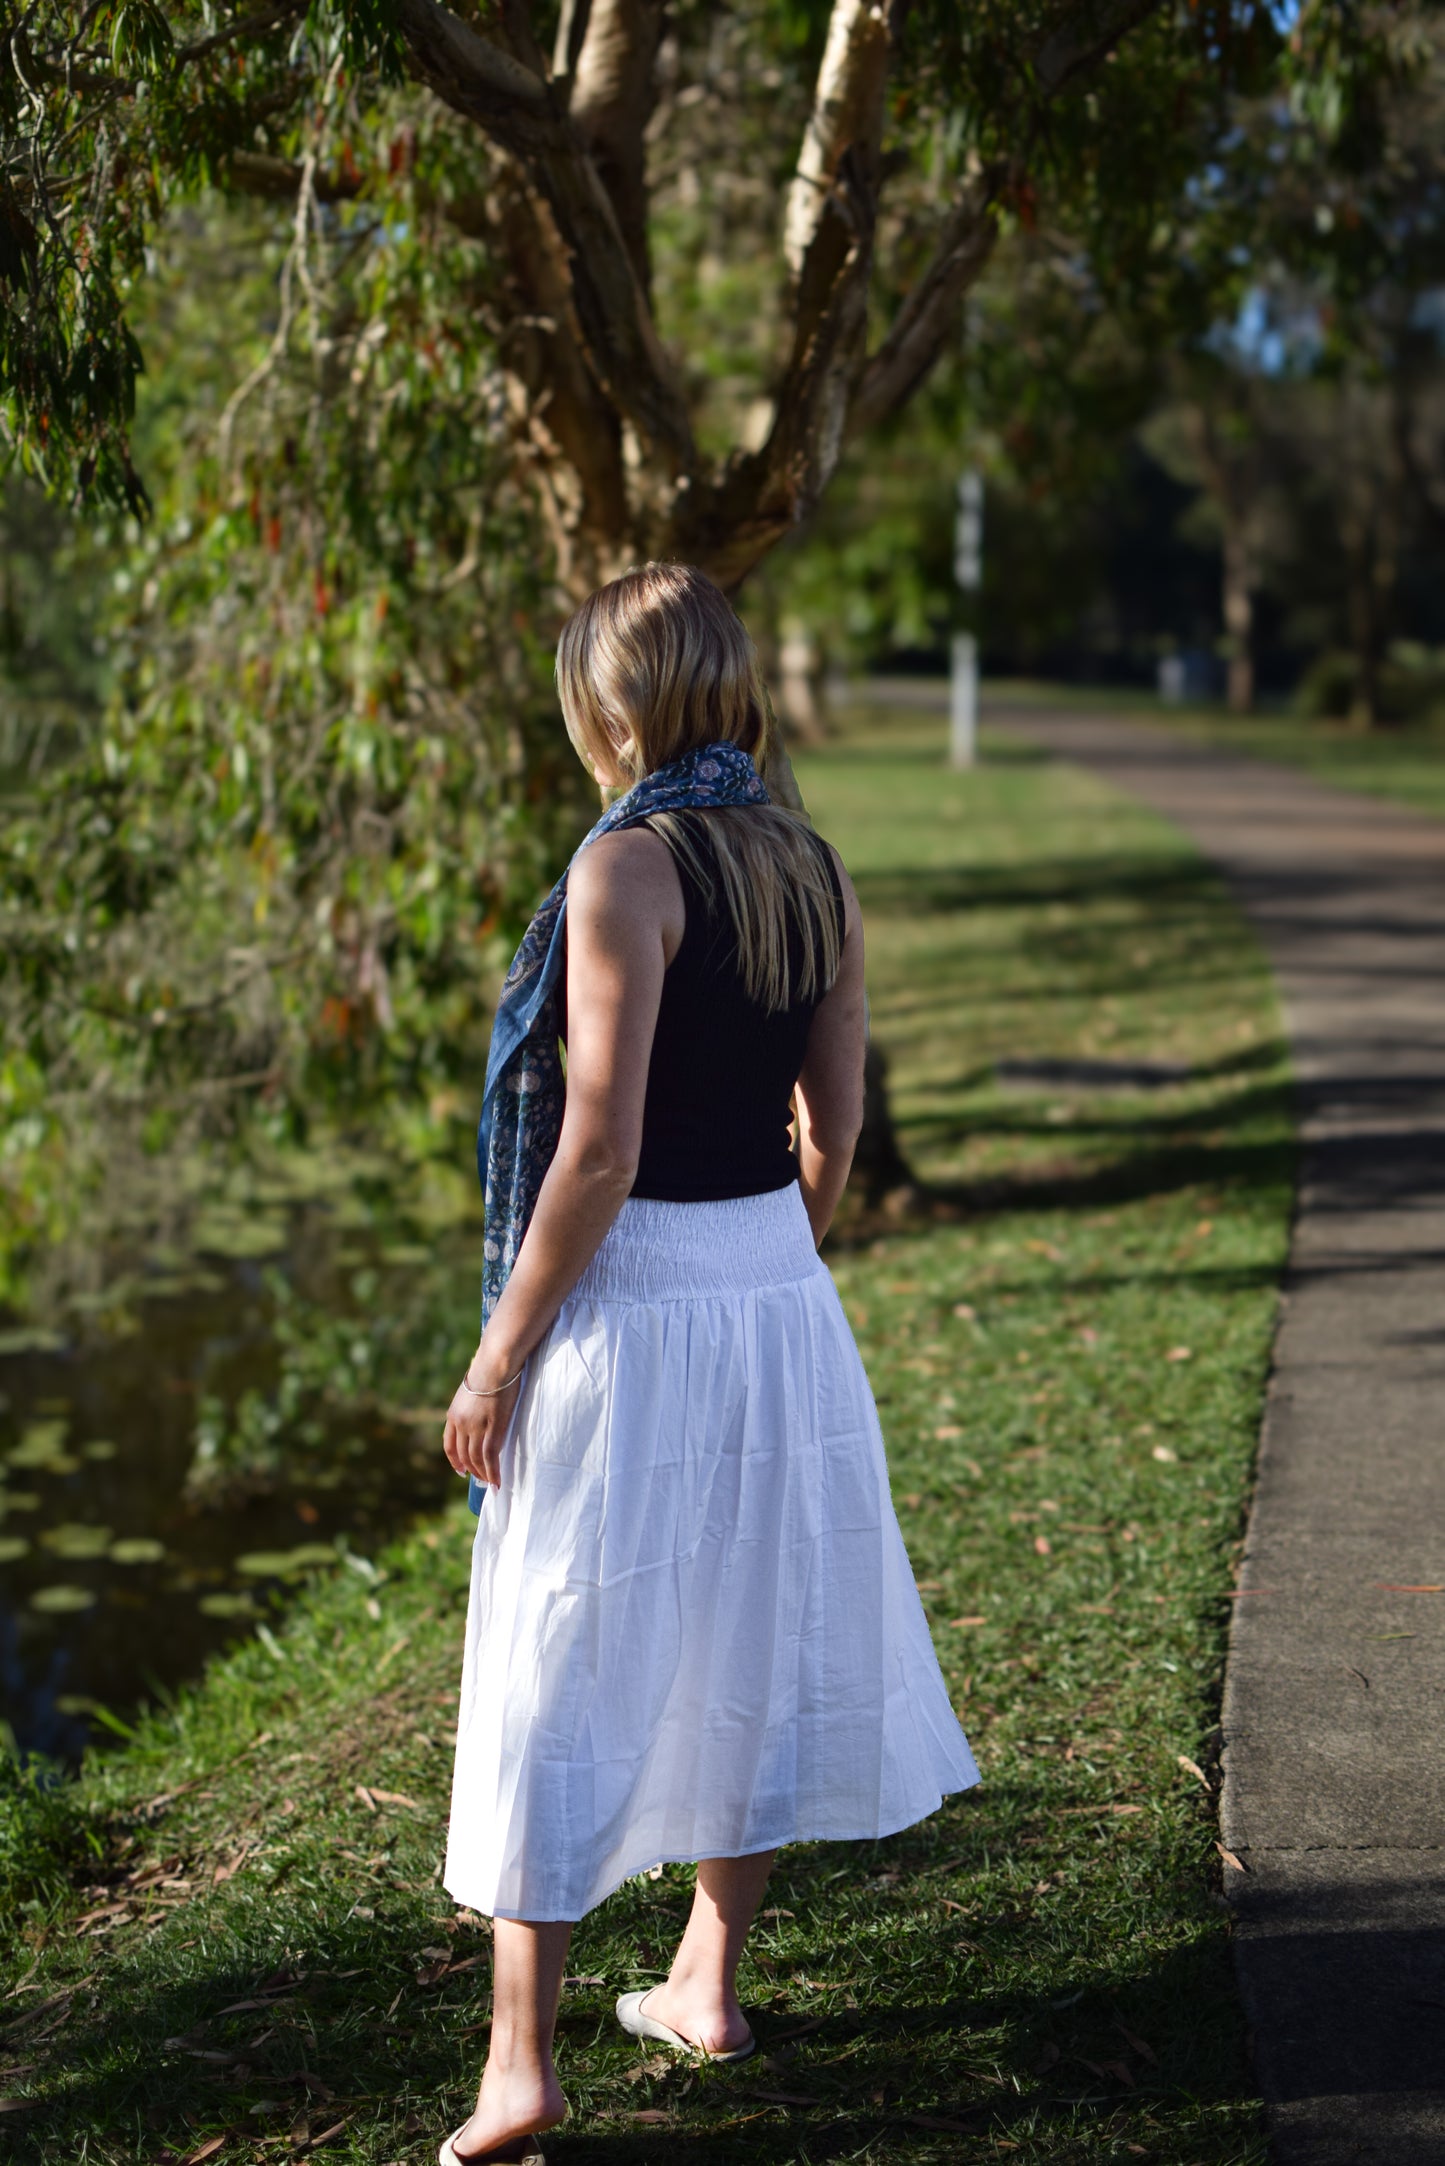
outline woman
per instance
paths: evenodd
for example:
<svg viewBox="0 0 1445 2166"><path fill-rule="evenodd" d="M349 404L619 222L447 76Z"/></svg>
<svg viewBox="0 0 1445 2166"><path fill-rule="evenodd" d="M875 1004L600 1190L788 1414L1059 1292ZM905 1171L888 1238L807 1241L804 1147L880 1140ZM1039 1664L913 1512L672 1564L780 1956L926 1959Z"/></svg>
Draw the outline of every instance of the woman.
<svg viewBox="0 0 1445 2166"><path fill-rule="evenodd" d="M750 641L723 594L694 568L653 564L603 586L571 618L558 644L559 695L572 744L605 789L630 787L588 838L524 939L497 1011L479 1149L487 1200L484 1332L446 1419L445 1453L479 1500L444 1886L456 1900L495 1918L492 2025L477 2110L442 2148L442 2166L527 2157L565 2111L551 2046L571 1925L627 1878L663 1860L698 1860L694 1909L665 1983L618 2001L625 2029L723 2060L754 2048L734 1973L777 1847L792 1841L878 1838L917 1821L979 1778L942 1681L894 1512L875 1407L834 1286L817 1252L845 1184L861 1120L865 1016L860 908L838 855L761 787L769 718Z"/></svg>

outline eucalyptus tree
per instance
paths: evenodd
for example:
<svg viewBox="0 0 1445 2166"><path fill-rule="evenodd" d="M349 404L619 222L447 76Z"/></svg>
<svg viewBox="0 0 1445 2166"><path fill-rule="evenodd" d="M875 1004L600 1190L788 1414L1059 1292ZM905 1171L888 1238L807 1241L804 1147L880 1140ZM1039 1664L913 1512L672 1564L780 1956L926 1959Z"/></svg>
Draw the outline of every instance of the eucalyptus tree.
<svg viewBox="0 0 1445 2166"><path fill-rule="evenodd" d="M1094 293L1185 289L1179 222L1218 167L1240 95L1365 107L1388 58L1389 14L1327 0L1286 11L1261 0L664 0L478 0L0 0L0 436L11 460L61 499L144 526L121 612L121 692L86 762L66 770L7 847L5 1102L44 1137L58 1089L89 1104L126 1092L166 1145L181 1106L260 1104L282 1128L325 1094L445 1107L477 1058L469 1024L567 823L556 734L538 702L539 660L570 601L630 560L669 555L701 563L731 591L818 507L842 459L892 427L960 335L962 305L1008 237L1050 220L1068 232L1068 276ZM168 428L136 431L136 384L149 346ZM176 263L209 306L156 300Z"/></svg>

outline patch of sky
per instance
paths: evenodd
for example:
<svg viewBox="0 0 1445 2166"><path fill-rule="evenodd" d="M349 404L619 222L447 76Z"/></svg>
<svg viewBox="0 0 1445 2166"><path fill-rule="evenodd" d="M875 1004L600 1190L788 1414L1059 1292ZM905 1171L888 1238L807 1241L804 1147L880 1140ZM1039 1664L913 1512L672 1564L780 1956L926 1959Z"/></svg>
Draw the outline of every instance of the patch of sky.
<svg viewBox="0 0 1445 2166"><path fill-rule="evenodd" d="M1247 290L1232 321L1215 325L1206 342L1220 358L1252 372L1274 377L1307 374L1316 365L1324 349L1324 333L1318 309L1305 297L1288 298L1259 284Z"/></svg>

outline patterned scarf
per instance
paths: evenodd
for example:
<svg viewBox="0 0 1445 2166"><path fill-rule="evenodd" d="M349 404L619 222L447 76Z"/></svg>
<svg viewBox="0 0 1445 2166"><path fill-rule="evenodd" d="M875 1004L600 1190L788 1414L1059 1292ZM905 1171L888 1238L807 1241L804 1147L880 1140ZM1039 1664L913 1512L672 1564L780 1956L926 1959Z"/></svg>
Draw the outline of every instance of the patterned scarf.
<svg viewBox="0 0 1445 2166"><path fill-rule="evenodd" d="M482 1275L482 1324L485 1328L513 1267L560 1134L565 1097L564 1074L559 1047L567 877L566 870L533 916L508 972L494 1019L477 1140L478 1172L484 1199L484 1255ZM701 746L643 777L600 817L570 861L599 836L639 822L657 812L769 802L768 794L748 754L729 742ZM473 1477L469 1482L469 1508L478 1514L487 1489Z"/></svg>

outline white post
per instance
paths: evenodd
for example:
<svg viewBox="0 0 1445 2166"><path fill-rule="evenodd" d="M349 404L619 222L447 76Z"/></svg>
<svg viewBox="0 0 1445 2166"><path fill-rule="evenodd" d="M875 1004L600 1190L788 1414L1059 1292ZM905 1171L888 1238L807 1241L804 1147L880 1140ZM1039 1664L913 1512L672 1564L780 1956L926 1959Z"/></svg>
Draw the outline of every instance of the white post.
<svg viewBox="0 0 1445 2166"><path fill-rule="evenodd" d="M957 769L969 768L975 763L977 727L977 640L971 632L956 632L951 642L950 709L950 765Z"/></svg>
<svg viewBox="0 0 1445 2166"><path fill-rule="evenodd" d="M955 632L951 644L950 725L950 765L959 769L972 767L976 757L978 679L978 644L973 630ZM968 469L958 480L954 567L959 590L966 597L977 592L981 584L983 480L978 469Z"/></svg>

